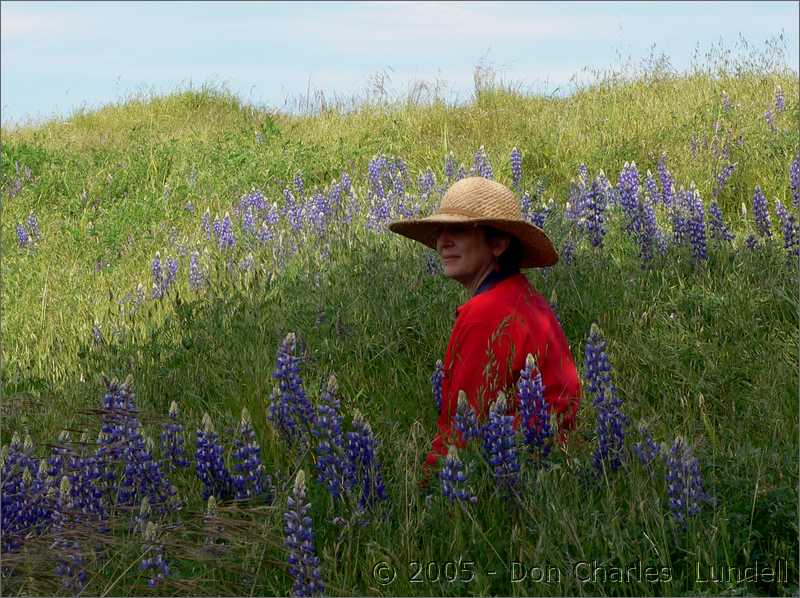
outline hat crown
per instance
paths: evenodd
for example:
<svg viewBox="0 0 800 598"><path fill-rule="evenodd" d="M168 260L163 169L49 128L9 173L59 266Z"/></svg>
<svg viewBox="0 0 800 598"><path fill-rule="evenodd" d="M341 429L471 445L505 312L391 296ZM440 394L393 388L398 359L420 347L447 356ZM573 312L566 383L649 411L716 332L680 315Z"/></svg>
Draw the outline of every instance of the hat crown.
<svg viewBox="0 0 800 598"><path fill-rule="evenodd" d="M457 214L473 218L522 220L519 203L513 191L504 185L495 181L481 177L469 177L460 180L450 187L443 198L439 213Z"/></svg>

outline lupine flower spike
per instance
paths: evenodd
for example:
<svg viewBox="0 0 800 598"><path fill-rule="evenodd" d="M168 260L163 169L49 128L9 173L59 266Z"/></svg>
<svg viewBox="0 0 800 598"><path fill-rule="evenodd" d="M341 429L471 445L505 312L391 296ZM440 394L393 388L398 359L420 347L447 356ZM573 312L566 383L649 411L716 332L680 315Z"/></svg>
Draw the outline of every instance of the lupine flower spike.
<svg viewBox="0 0 800 598"><path fill-rule="evenodd" d="M140 570L147 572L150 576L148 580L148 587L155 588L163 579L169 575L169 567L163 556L163 546L158 540L158 532L156 524L149 520L144 532L145 544L145 556L140 563Z"/></svg>
<svg viewBox="0 0 800 598"><path fill-rule="evenodd" d="M231 477L237 499L262 498L269 502L271 484L261 460L259 447L248 410L243 407L237 436L234 443L235 474Z"/></svg>
<svg viewBox="0 0 800 598"><path fill-rule="evenodd" d="M209 415L205 413L202 420L202 428L197 430L196 455L196 472L198 477L204 485L202 498L207 499L212 495L223 499L232 498L233 492L231 476L224 463L223 456L223 450L218 437L214 430L213 424Z"/></svg>
<svg viewBox="0 0 800 598"><path fill-rule="evenodd" d="M683 439L679 436L675 440L666 458L666 479L669 505L673 520L679 528L686 528L688 519L695 516L699 513L704 502L712 502L711 497L704 491L698 459L693 455L690 447L686 445Z"/></svg>
<svg viewBox="0 0 800 598"><path fill-rule="evenodd" d="M442 482L443 495L451 501L467 502L476 503L478 498L470 492L466 485L466 475L463 462L459 458L457 450L455 446L451 445L439 476Z"/></svg>
<svg viewBox="0 0 800 598"><path fill-rule="evenodd" d="M162 431L160 437L161 454L170 469L180 468L184 468L188 467L189 463L185 448L184 428L178 419L178 407L176 402L172 400L169 411L169 422L162 425Z"/></svg>
<svg viewBox="0 0 800 598"><path fill-rule="evenodd" d="M435 368L431 378L432 391L437 414L441 413L442 389L442 384L444 375L443 364L442 360L437 360L435 364Z"/></svg>
<svg viewBox="0 0 800 598"><path fill-rule="evenodd" d="M526 364L521 372L517 385L521 420L520 428L523 432L525 444L532 449L538 451L539 456L542 460L547 457L551 449L552 429L550 423L550 409L544 398L544 389L541 373L537 367L536 360L532 354L528 354L526 358Z"/></svg>
<svg viewBox="0 0 800 598"><path fill-rule="evenodd" d="M613 471L622 467L625 433L628 418L621 411L622 400L617 395L616 389L611 379L611 369L605 349L606 343L598 326L593 322L586 345L584 363L589 392L594 395L593 404L597 411L596 429L598 444L593 456L593 465L598 470L602 470L604 463L608 463Z"/></svg>
<svg viewBox="0 0 800 598"><path fill-rule="evenodd" d="M354 486L361 485L361 495L359 499L359 507L363 509L377 501L387 500L380 465L376 459L376 441L369 423L365 420L360 412L355 410L352 424L353 430L347 434L347 454L354 479Z"/></svg>
<svg viewBox="0 0 800 598"><path fill-rule="evenodd" d="M287 509L284 516L285 524L285 545L289 551L288 558L288 571L294 582L292 588L293 596L310 596L324 593L324 587L321 576L319 558L315 555L313 524L310 514L310 504L306 502L306 493L305 472L301 469L296 476L292 492L287 501Z"/></svg>
<svg viewBox="0 0 800 598"><path fill-rule="evenodd" d="M633 445L633 451L637 456L641 464L649 468L654 460L659 456L661 448L653 439L649 431L644 426L640 426L639 431L642 441L638 442Z"/></svg>
<svg viewBox="0 0 800 598"><path fill-rule="evenodd" d="M520 468L517 451L514 440L513 416L507 415L507 402L504 392L499 392L497 399L491 404L487 423L482 427L483 447L486 458L493 470L495 480L498 485L508 490L512 489L518 484Z"/></svg>
<svg viewBox="0 0 800 598"><path fill-rule="evenodd" d="M455 418L455 428L465 443L471 440L479 437L479 428L477 416L473 408L469 403L465 391L459 389Z"/></svg>
<svg viewBox="0 0 800 598"><path fill-rule="evenodd" d="M330 375L326 388L322 395L314 427L312 432L317 440L316 451L317 458L316 469L317 479L328 491L334 499L341 498L353 483L353 474L350 463L345 454L344 439L341 427L343 418L339 413L340 401L336 398L337 386L336 376Z"/></svg>

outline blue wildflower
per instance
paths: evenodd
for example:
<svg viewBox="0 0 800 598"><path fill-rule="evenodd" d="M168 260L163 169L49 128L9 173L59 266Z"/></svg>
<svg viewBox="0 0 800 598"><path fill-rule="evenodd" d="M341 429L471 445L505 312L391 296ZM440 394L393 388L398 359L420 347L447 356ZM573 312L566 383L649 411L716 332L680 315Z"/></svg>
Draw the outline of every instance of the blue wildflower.
<svg viewBox="0 0 800 598"><path fill-rule="evenodd" d="M476 503L478 498L472 494L466 486L466 474L464 465L459 456L455 446L451 445L439 475L442 485L443 495L451 501L467 502Z"/></svg>
<svg viewBox="0 0 800 598"><path fill-rule="evenodd" d="M301 173L297 173L293 180L294 185L300 201L303 201L305 194L305 187L304 182L300 174Z"/></svg>
<svg viewBox="0 0 800 598"><path fill-rule="evenodd" d="M387 499L381 473L381 468L376 458L376 441L369 423L365 420L360 412L356 410L354 414L352 425L352 431L347 433L347 443L346 452L353 475L355 487L361 486L361 493L358 504L360 508L364 509L375 502Z"/></svg>
<svg viewBox="0 0 800 598"><path fill-rule="evenodd" d="M30 243L30 237L28 233L23 224L16 224L16 231L18 244L20 248L26 248Z"/></svg>
<svg viewBox="0 0 800 598"><path fill-rule="evenodd" d="M197 476L203 484L203 499L207 500L212 495L222 500L232 498L234 493L231 476L225 465L223 455L223 449L215 432L210 416L205 412L202 421L202 428L197 430L196 437L196 472Z"/></svg>
<svg viewBox="0 0 800 598"><path fill-rule="evenodd" d="M540 459L546 458L551 450L552 428L550 422L550 408L544 397L544 387L541 373L532 354L527 354L525 366L521 372L517 384L517 391L519 399L519 408L521 420L520 427L523 433L525 443L529 448L538 452Z"/></svg>
<svg viewBox="0 0 800 598"><path fill-rule="evenodd" d="M796 209L800 210L800 153L799 153L792 162L790 166L790 185L792 197L792 204Z"/></svg>
<svg viewBox="0 0 800 598"><path fill-rule="evenodd" d="M32 212L30 212L26 222L28 231L29 231L31 239L38 241L40 240L41 236L39 224L36 215Z"/></svg>
<svg viewBox="0 0 800 598"><path fill-rule="evenodd" d="M155 588L165 577L169 576L169 567L163 555L163 544L159 542L158 533L158 528L154 522L149 520L144 531L145 544L144 557L140 562L140 570L149 574L148 587Z"/></svg>
<svg viewBox="0 0 800 598"><path fill-rule="evenodd" d="M716 178L716 183L712 191L712 195L716 198L722 191L735 170L737 165L736 163L728 163L721 169Z"/></svg>
<svg viewBox="0 0 800 598"><path fill-rule="evenodd" d="M711 238L718 241L731 241L734 239L734 235L725 224L721 210L716 200L711 203L709 210L709 223L711 230Z"/></svg>
<svg viewBox="0 0 800 598"><path fill-rule="evenodd" d="M781 86L779 84L775 89L774 96L774 100L775 108L776 112L783 112L785 108L785 104L783 91Z"/></svg>
<svg viewBox="0 0 800 598"><path fill-rule="evenodd" d="M443 364L442 360L436 360L435 367L431 379L432 390L437 414L441 413L442 393L442 385L444 374Z"/></svg>
<svg viewBox="0 0 800 598"><path fill-rule="evenodd" d="M675 525L685 529L689 518L696 516L700 512L703 503L712 503L711 497L704 490L698 459L693 454L690 447L686 445L683 439L679 436L675 440L669 452L666 456L666 480L670 511Z"/></svg>
<svg viewBox="0 0 800 598"><path fill-rule="evenodd" d="M460 435L464 443L479 437L480 433L477 415L475 411L468 401L465 391L459 389L455 417L454 421L455 429Z"/></svg>
<svg viewBox="0 0 800 598"><path fill-rule="evenodd" d="M697 264L708 259L707 252L704 205L699 193L692 184L689 193L690 203L690 217L688 223L691 245L691 251L694 262Z"/></svg>
<svg viewBox="0 0 800 598"><path fill-rule="evenodd" d="M340 403L336 396L337 384L335 376L331 375L320 400L312 432L317 440L316 451L317 458L316 469L317 479L328 491L335 500L342 497L354 483L353 473L350 461L346 458L341 424L343 419L339 412Z"/></svg>
<svg viewBox="0 0 800 598"><path fill-rule="evenodd" d="M487 422L481 429L484 453L493 471L494 478L498 485L508 490L513 489L518 483L520 469L516 445L514 441L513 416L506 414L507 406L505 394L500 392L490 408Z"/></svg>
<svg viewBox="0 0 800 598"><path fill-rule="evenodd" d="M169 422L162 424L162 430L160 436L160 443L161 455L168 468L172 470L176 468L184 468L188 467L189 463L185 448L184 428L178 419L178 407L176 402L172 400L169 411Z"/></svg>
<svg viewBox="0 0 800 598"><path fill-rule="evenodd" d="M778 199L776 202L776 213L779 219L781 230L784 240L784 248L787 253L787 264L797 263L800 256L800 225L794 215L791 215Z"/></svg>
<svg viewBox="0 0 800 598"><path fill-rule="evenodd" d="M760 186L756 185L753 198L753 211L757 232L763 237L768 238L772 237L770 214L767 205L767 199Z"/></svg>
<svg viewBox="0 0 800 598"><path fill-rule="evenodd" d="M639 431L643 441L638 442L633 445L633 450L639 459L641 464L649 467L655 459L660 453L660 447L653 439L649 431L644 426L640 426Z"/></svg>
<svg viewBox="0 0 800 598"><path fill-rule="evenodd" d="M596 469L602 470L604 461L608 463L613 471L621 467L624 447L625 429L629 419L621 412L622 399L618 397L616 388L611 379L611 367L606 352L606 342L597 324L593 323L586 343L584 364L589 393L595 396L592 403L597 412L596 429L598 445L593 454L593 464Z"/></svg>
<svg viewBox="0 0 800 598"><path fill-rule="evenodd" d="M473 165L470 171L470 174L493 180L493 169L483 146L482 144L474 156Z"/></svg>
<svg viewBox="0 0 800 598"><path fill-rule="evenodd" d="M196 251L190 255L189 274L189 283L190 289L196 291L202 288L205 284L205 276L204 276L199 263L199 253Z"/></svg>
<svg viewBox="0 0 800 598"><path fill-rule="evenodd" d="M287 499L287 509L284 515L285 527L285 545L288 549L288 572L294 581L292 589L293 595L300 596L311 596L317 594L321 594L325 591L320 571L320 562L315 553L314 542L313 524L310 514L310 504L306 502L305 472L301 469L296 476L292 492Z"/></svg>
<svg viewBox="0 0 800 598"><path fill-rule="evenodd" d="M248 411L243 407L237 435L234 442L234 474L232 478L232 482L237 499L241 500L245 499L260 498L269 503L271 496L271 483L260 457L260 450Z"/></svg>
<svg viewBox="0 0 800 598"><path fill-rule="evenodd" d="M221 224L221 227L218 241L219 247L221 250L231 249L236 246L236 242L231 219L229 213L226 212Z"/></svg>
<svg viewBox="0 0 800 598"><path fill-rule="evenodd" d="M603 246L603 239L606 233L605 223L606 219L605 212L607 205L608 199L602 184L602 170L600 174L593 182L586 193L585 202L585 224L591 245L596 248Z"/></svg>
<svg viewBox="0 0 800 598"><path fill-rule="evenodd" d="M514 147L511 152L511 156L510 160L511 162L512 180L513 188L519 193L522 174L522 155L518 148Z"/></svg>
<svg viewBox="0 0 800 598"><path fill-rule="evenodd" d="M660 180L662 189L661 200L664 206L668 208L671 207L674 197L674 180L666 164L666 155L664 152L658 161L657 166L657 170Z"/></svg>
<svg viewBox="0 0 800 598"><path fill-rule="evenodd" d="M295 333L288 333L277 352L276 367L272 377L279 381L279 390L274 391L268 410L267 417L290 444L298 441L306 443L308 439L308 433L314 422L313 408L306 395L299 372L300 357L295 356L296 338Z"/></svg>
<svg viewBox="0 0 800 598"><path fill-rule="evenodd" d="M626 217L626 232L633 233L638 228L637 211L639 203L639 175L635 162L630 164L626 161L620 174L617 187L617 191L619 198L619 203Z"/></svg>
<svg viewBox="0 0 800 598"><path fill-rule="evenodd" d="M161 299L163 295L162 265L161 263L160 252L156 252L155 256L151 263L152 285L152 299Z"/></svg>

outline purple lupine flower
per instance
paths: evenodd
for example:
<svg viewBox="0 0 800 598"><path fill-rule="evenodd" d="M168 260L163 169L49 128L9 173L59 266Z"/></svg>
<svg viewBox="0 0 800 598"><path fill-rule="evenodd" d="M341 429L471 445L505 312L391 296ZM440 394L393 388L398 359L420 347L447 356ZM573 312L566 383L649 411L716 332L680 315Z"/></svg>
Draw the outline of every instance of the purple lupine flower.
<svg viewBox="0 0 800 598"><path fill-rule="evenodd" d="M800 153L798 153L790 166L790 185L792 196L792 204L796 209L800 210Z"/></svg>
<svg viewBox="0 0 800 598"><path fill-rule="evenodd" d="M205 233L206 240L211 240L211 234L210 213L208 207L201 217L201 231Z"/></svg>
<svg viewBox="0 0 800 598"><path fill-rule="evenodd" d="M248 206L243 214L241 227L243 233L248 234L254 234L255 228L255 214L252 206Z"/></svg>
<svg viewBox="0 0 800 598"><path fill-rule="evenodd" d="M270 241L273 237L273 233L270 227L266 221L263 222L257 234L257 238L261 244L265 244Z"/></svg>
<svg viewBox="0 0 800 598"><path fill-rule="evenodd" d="M236 244L235 236L233 231L233 227L229 213L226 212L222 221L220 233L218 241L219 245L219 248L224 250L233 248Z"/></svg>
<svg viewBox="0 0 800 598"><path fill-rule="evenodd" d="M214 237L218 244L221 242L222 228L222 222L217 215L215 216L214 221L212 226Z"/></svg>
<svg viewBox="0 0 800 598"><path fill-rule="evenodd" d="M746 247L750 250L754 250L756 248L757 244L757 240L754 234L749 234L746 239L745 242Z"/></svg>
<svg viewBox="0 0 800 598"><path fill-rule="evenodd" d="M639 253L642 269L647 269L651 266L654 252L653 250L658 241L660 231L657 224L654 205L651 199L646 196L639 199L636 216L636 224L638 229L635 234L639 247Z"/></svg>
<svg viewBox="0 0 800 598"><path fill-rule="evenodd" d="M735 238L733 234L724 223L723 217L721 209L715 199L711 204L709 210L709 223L711 230L711 238L718 241L731 241Z"/></svg>
<svg viewBox="0 0 800 598"><path fill-rule="evenodd" d="M56 494L54 514L55 519L52 531L57 540L53 544L56 565L55 570L56 576L60 578L62 588L76 595L80 594L88 582L88 575L86 569L86 558L82 551L80 542L70 539L65 532L75 509L71 496L71 486L67 476L63 476Z"/></svg>
<svg viewBox="0 0 800 598"><path fill-rule="evenodd" d="M306 493L305 472L301 469L296 476L292 491L287 500L287 509L284 515L285 527L285 545L288 549L288 572L294 581L292 589L293 595L300 596L310 596L324 593L324 587L321 575L319 558L315 555L313 525L310 513L310 503L306 503Z"/></svg>
<svg viewBox="0 0 800 598"><path fill-rule="evenodd" d="M458 171L456 175L456 179L454 180L458 181L464 178L466 178L467 174L463 165L464 164L460 165Z"/></svg>
<svg viewBox="0 0 800 598"><path fill-rule="evenodd" d="M767 199L760 186L756 185L753 198L753 212L757 231L761 237L772 238L770 214L767 205Z"/></svg>
<svg viewBox="0 0 800 598"><path fill-rule="evenodd" d="M202 421L202 429L197 429L196 438L196 472L197 476L203 484L203 499L207 500L212 495L222 500L232 498L234 493L230 474L224 463L223 449L215 432L212 421L208 413L204 413Z"/></svg>
<svg viewBox="0 0 800 598"><path fill-rule="evenodd" d="M456 167L454 156L452 151L450 151L445 158L444 169L444 174L447 179L448 185L452 182L455 175Z"/></svg>
<svg viewBox="0 0 800 598"><path fill-rule="evenodd" d="M529 353L526 358L525 366L520 373L520 377L517 383L517 390L519 399L520 425L525 443L530 449L537 451L540 459L546 458L551 450L552 428L550 424L550 408L544 398L544 386L542 382L542 377L533 355Z"/></svg>
<svg viewBox="0 0 800 598"><path fill-rule="evenodd" d="M451 445L448 450L448 454L444 462L439 475L442 485L443 495L452 502L458 501L462 503L468 502L473 503L477 503L477 497L470 492L466 485L466 474L464 465L459 456L455 446Z"/></svg>
<svg viewBox="0 0 800 598"><path fill-rule="evenodd" d="M483 146L482 144L476 153L473 160L473 165L470 173L474 175L489 179L493 179L493 169Z"/></svg>
<svg viewBox="0 0 800 598"><path fill-rule="evenodd" d="M330 375L326 388L321 397L312 433L317 440L316 451L317 459L316 468L317 480L326 488L333 499L338 499L348 492L355 482L351 465L345 454L344 439L341 427L343 418L339 413L340 403L336 396L337 384L335 376Z"/></svg>
<svg viewBox="0 0 800 598"><path fill-rule="evenodd" d="M475 411L468 401L465 391L459 389L455 416L454 420L455 430L459 433L464 443L479 437L480 432L477 415Z"/></svg>
<svg viewBox="0 0 800 598"><path fill-rule="evenodd" d="M729 163L724 166L718 174L716 178L716 183L711 194L716 198L721 193L735 169L737 165L736 163Z"/></svg>
<svg viewBox="0 0 800 598"><path fill-rule="evenodd" d="M532 218L532 203L530 194L526 191L522 193L520 201L520 208L521 214L524 220L530 222Z"/></svg>
<svg viewBox="0 0 800 598"><path fill-rule="evenodd" d="M354 480L353 487L361 487L361 493L358 503L360 509L365 509L376 502L387 499L380 466L376 458L377 443L370 426L359 411L355 409L352 424L352 431L347 433L347 439L346 452Z"/></svg>
<svg viewBox="0 0 800 598"><path fill-rule="evenodd" d="M776 112L780 113L784 111L785 107L784 96L783 91L780 85L775 88L774 98L775 108Z"/></svg>
<svg viewBox="0 0 800 598"><path fill-rule="evenodd" d="M158 532L155 522L149 521L144 531L145 545L144 557L140 562L139 570L149 574L148 587L155 588L165 577L169 576L169 567L163 555L163 544L158 541Z"/></svg>
<svg viewBox="0 0 800 598"><path fill-rule="evenodd" d="M202 288L205 284L205 277L202 272L199 262L199 254L196 250L190 257L189 274L189 285L191 289L196 291Z"/></svg>
<svg viewBox="0 0 800 598"><path fill-rule="evenodd" d="M781 230L784 240L784 247L787 253L787 264L797 263L800 256L800 225L794 215L791 215L778 199L776 202L776 213L779 219Z"/></svg>
<svg viewBox="0 0 800 598"><path fill-rule="evenodd" d="M516 446L514 441L513 416L506 414L507 408L506 398L504 392L499 392L497 397L490 407L487 423L481 428L484 454L493 470L494 478L498 485L508 490L514 489L519 480L519 472L520 468Z"/></svg>
<svg viewBox="0 0 800 598"><path fill-rule="evenodd" d="M290 444L297 442L307 444L309 432L314 423L314 415L313 408L306 395L299 372L300 357L295 356L296 342L296 337L294 333L288 333L278 350L273 378L279 381L279 390L274 391L268 410L267 417Z"/></svg>
<svg viewBox="0 0 800 598"><path fill-rule="evenodd" d="M511 159L510 157L512 176L512 183L515 191L519 192L522 175L522 155L518 148L514 147L511 152Z"/></svg>
<svg viewBox="0 0 800 598"><path fill-rule="evenodd" d="M431 379L432 390L437 414L441 413L442 395L442 384L444 376L443 360L436 360L435 367Z"/></svg>
<svg viewBox="0 0 800 598"><path fill-rule="evenodd" d="M343 172L340 178L342 191L346 194L350 195L352 191L352 186L351 179L348 173Z"/></svg>
<svg viewBox="0 0 800 598"><path fill-rule="evenodd" d="M19 223L16 226L16 231L18 244L20 248L26 248L30 243L30 237L28 233L23 224Z"/></svg>
<svg viewBox="0 0 800 598"><path fill-rule="evenodd" d="M240 500L257 498L269 503L271 499L271 483L260 457L260 450L248 411L243 407L237 436L234 442L234 474L232 478L232 482L236 495L236 499Z"/></svg>
<svg viewBox="0 0 800 598"><path fill-rule="evenodd" d="M691 205L691 199L688 192L681 186L676 197L671 206L670 211L670 215L673 231L673 241L675 245L685 245L689 239L689 221L687 214Z"/></svg>
<svg viewBox="0 0 800 598"><path fill-rule="evenodd" d="M589 237L590 242L593 247L598 248L603 246L603 239L606 233L605 224L606 219L605 212L608 200L607 195L602 187L602 170L600 174L593 182L586 193L585 202L585 224Z"/></svg>
<svg viewBox="0 0 800 598"><path fill-rule="evenodd" d="M164 513L174 506L176 491L153 456L154 444L143 433L141 425L129 438L123 454L124 466L118 496L118 503L124 505L137 504L144 496L148 497L150 506Z"/></svg>
<svg viewBox="0 0 800 598"><path fill-rule="evenodd" d="M642 437L643 441L635 443L633 446L633 451L637 456L641 464L646 466L649 468L654 460L660 453L661 448L653 439L649 431L644 426L640 426L639 429L640 436Z"/></svg>
<svg viewBox="0 0 800 598"><path fill-rule="evenodd" d="M179 267L179 265L176 259L170 256L166 261L166 275L163 281L163 292L166 293L166 292L175 280L176 278Z"/></svg>
<svg viewBox="0 0 800 598"><path fill-rule="evenodd" d="M657 170L660 180L662 188L661 199L663 205L668 208L672 205L674 197L674 180L669 170L666 165L666 154L663 152L657 163Z"/></svg>
<svg viewBox="0 0 800 598"><path fill-rule="evenodd" d="M650 200L654 205L661 201L661 194L658 189L658 185L657 185L652 173L648 169L647 173L647 177L644 181L644 186L646 193L650 196Z"/></svg>
<svg viewBox="0 0 800 598"><path fill-rule="evenodd" d="M698 459L693 454L690 448L679 435L675 440L669 452L666 456L666 480L670 511L675 524L682 528L686 527L689 518L696 516L700 512L703 502L712 503L711 497L704 490Z"/></svg>
<svg viewBox="0 0 800 598"><path fill-rule="evenodd" d="M729 111L731 106L730 101L729 95L726 91L722 91L721 98L722 96L722 107L724 112L728 112Z"/></svg>
<svg viewBox="0 0 800 598"><path fill-rule="evenodd" d="M707 244L704 205L699 193L696 188L692 185L689 192L690 200L691 201L690 216L688 223L691 245L691 251L693 259L696 265L708 259L707 250Z"/></svg>
<svg viewBox="0 0 800 598"><path fill-rule="evenodd" d="M417 181L418 190L423 201L427 201L429 197L435 190L436 186L436 182L434 174L429 168L424 173L420 174Z"/></svg>
<svg viewBox="0 0 800 598"><path fill-rule="evenodd" d="M625 214L627 219L626 230L629 234L640 228L637 212L640 200L639 197L639 175L635 162L629 163L626 162L620 174L617 189L620 206Z"/></svg>
<svg viewBox="0 0 800 598"><path fill-rule="evenodd" d="M621 467L624 448L625 428L629 420L621 411L622 399L618 397L615 386L611 378L611 368L606 352L606 342L597 324L593 323L586 343L584 364L589 392L594 395L593 404L597 412L596 430L598 441L598 446L593 453L593 464L596 470L602 470L606 461L614 471Z"/></svg>
<svg viewBox="0 0 800 598"><path fill-rule="evenodd" d="M575 249L576 249L575 243L571 238L567 238L562 245L560 253L560 257L563 262L568 266L573 263Z"/></svg>
<svg viewBox="0 0 800 598"><path fill-rule="evenodd" d="M254 263L254 257L252 253L247 253L249 254L240 261L239 266L240 271L245 272L249 272L253 269Z"/></svg>
<svg viewBox="0 0 800 598"><path fill-rule="evenodd" d="M161 263L160 252L156 252L155 256L151 263L152 287L152 299L161 299L163 296L162 264Z"/></svg>
<svg viewBox="0 0 800 598"><path fill-rule="evenodd" d="M774 122L774 118L773 114L771 110L767 110L764 114L764 118L767 124L772 132L778 132Z"/></svg>
<svg viewBox="0 0 800 598"><path fill-rule="evenodd" d="M299 199L303 202L305 195L305 187L304 182L299 172L295 176L293 180L294 185Z"/></svg>
<svg viewBox="0 0 800 598"><path fill-rule="evenodd" d="M26 222L28 230L32 239L36 241L39 241L41 237L39 224L36 215L32 212L30 212Z"/></svg>
<svg viewBox="0 0 800 598"><path fill-rule="evenodd" d="M169 411L169 419L168 423L162 424L162 431L160 435L160 441L161 455L170 470L177 468L185 468L189 466L189 463L185 448L184 428L178 419L178 407L176 402L172 400Z"/></svg>

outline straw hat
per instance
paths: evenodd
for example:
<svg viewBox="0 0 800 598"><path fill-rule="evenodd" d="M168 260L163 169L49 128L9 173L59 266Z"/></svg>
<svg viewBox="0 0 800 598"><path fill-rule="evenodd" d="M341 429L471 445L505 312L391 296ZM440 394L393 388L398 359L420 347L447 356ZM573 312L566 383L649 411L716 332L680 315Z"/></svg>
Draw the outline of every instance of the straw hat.
<svg viewBox="0 0 800 598"><path fill-rule="evenodd" d="M520 242L522 253L520 267L525 268L553 266L558 260L557 251L543 230L522 218L518 200L512 191L500 183L481 177L468 177L460 180L450 187L443 198L439 210L432 215L425 218L404 220L391 223L388 227L391 231L422 243L431 248L436 249L436 229L443 224L476 224L490 226L516 237Z"/></svg>

